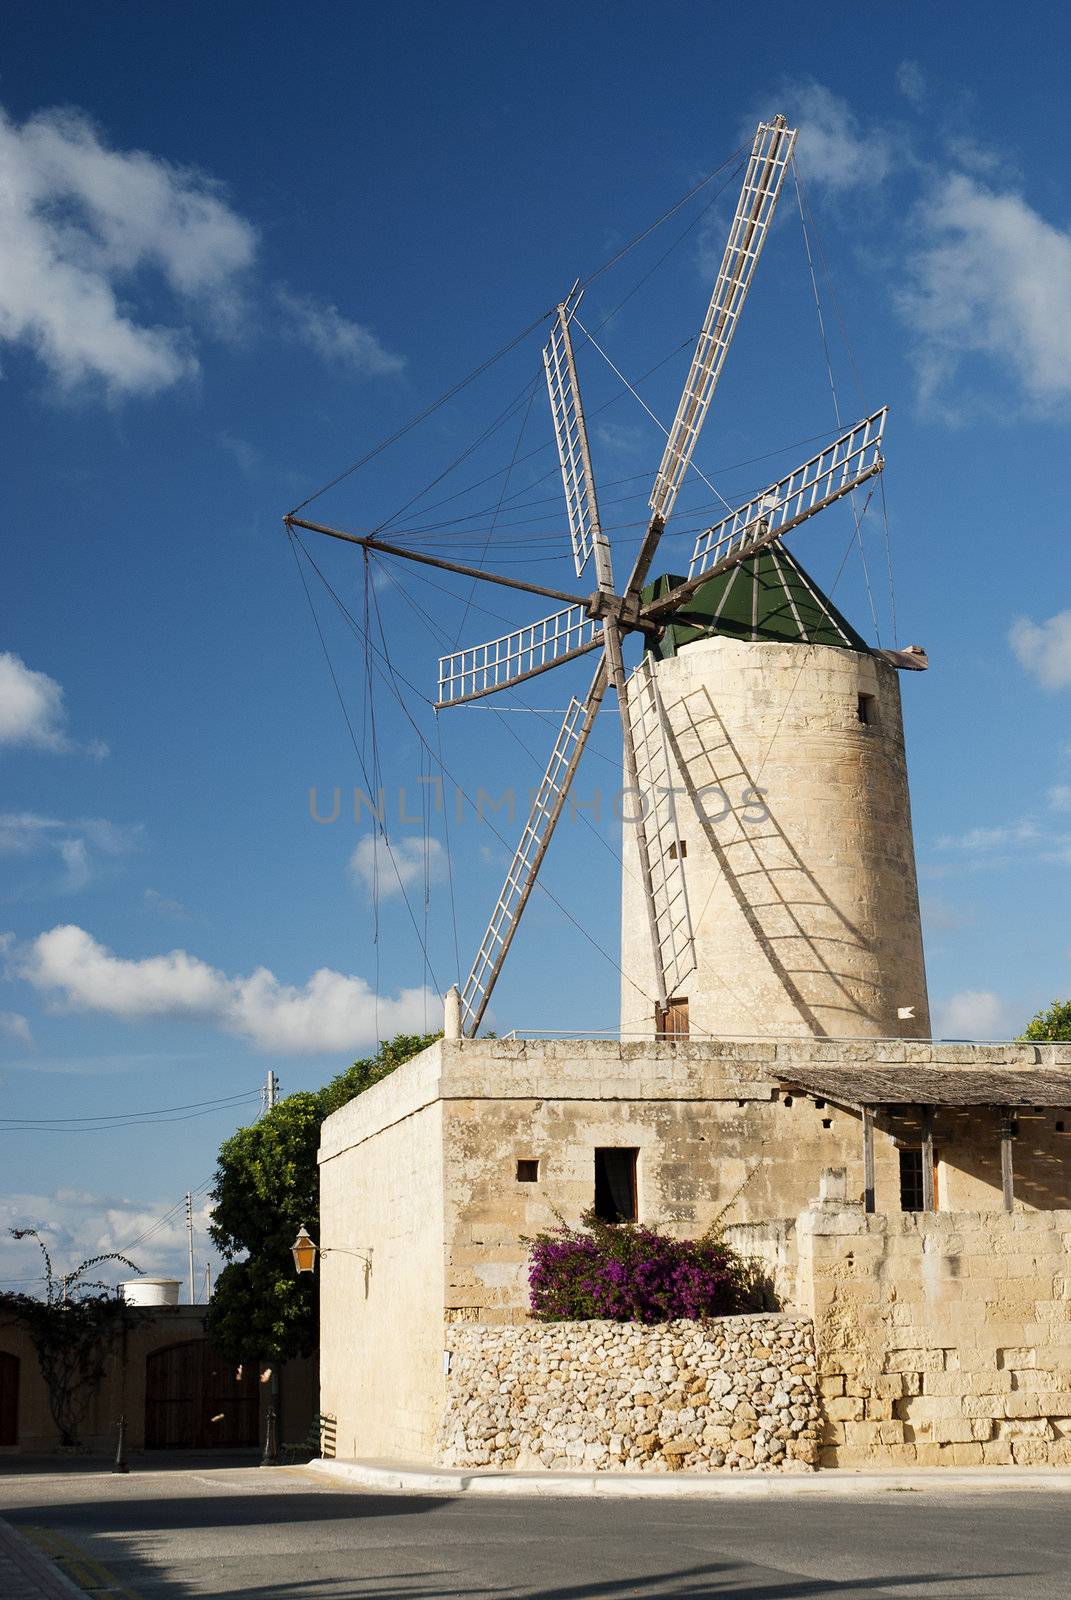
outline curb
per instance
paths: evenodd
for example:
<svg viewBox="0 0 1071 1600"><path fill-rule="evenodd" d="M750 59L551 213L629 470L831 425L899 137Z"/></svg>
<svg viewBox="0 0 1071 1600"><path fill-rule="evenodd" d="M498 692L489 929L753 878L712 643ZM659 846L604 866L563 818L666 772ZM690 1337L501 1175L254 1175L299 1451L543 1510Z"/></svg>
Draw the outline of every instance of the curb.
<svg viewBox="0 0 1071 1600"><path fill-rule="evenodd" d="M706 1499L733 1498L790 1498L809 1495L871 1496L884 1493L964 1492L994 1491L1071 1493L1071 1471L1032 1468L924 1469L908 1472L866 1472L840 1468L790 1474L692 1473L655 1474L641 1473L472 1472L369 1461L327 1460L320 1457L302 1469L356 1488L454 1496L464 1494L505 1496L679 1498Z"/></svg>
<svg viewBox="0 0 1071 1600"><path fill-rule="evenodd" d="M45 1554L23 1533L6 1520L0 1518L0 1580L3 1584L3 1592L14 1600L86 1600L86 1592L51 1558Z"/></svg>

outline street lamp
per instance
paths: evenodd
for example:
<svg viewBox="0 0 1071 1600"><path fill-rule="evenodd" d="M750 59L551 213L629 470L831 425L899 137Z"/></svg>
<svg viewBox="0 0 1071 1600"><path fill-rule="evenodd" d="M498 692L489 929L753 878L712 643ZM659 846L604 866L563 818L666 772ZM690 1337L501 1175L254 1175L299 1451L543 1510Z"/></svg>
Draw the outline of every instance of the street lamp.
<svg viewBox="0 0 1071 1600"><path fill-rule="evenodd" d="M351 1249L344 1247L318 1247L302 1223L291 1250L297 1275L310 1274L314 1273L317 1256L324 1256L329 1253L344 1254L353 1256L365 1263L366 1285L371 1268L371 1246L363 1250Z"/></svg>
<svg viewBox="0 0 1071 1600"><path fill-rule="evenodd" d="M296 1271L299 1275L304 1274L310 1274L314 1272L317 1253L317 1246L302 1223L292 1247L292 1254Z"/></svg>

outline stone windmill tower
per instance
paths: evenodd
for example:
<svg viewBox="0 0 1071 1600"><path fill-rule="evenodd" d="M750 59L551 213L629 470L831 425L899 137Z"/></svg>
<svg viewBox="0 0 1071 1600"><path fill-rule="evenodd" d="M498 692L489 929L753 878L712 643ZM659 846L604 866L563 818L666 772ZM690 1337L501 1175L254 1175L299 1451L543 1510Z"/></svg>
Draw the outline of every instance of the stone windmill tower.
<svg viewBox="0 0 1071 1600"><path fill-rule="evenodd" d="M692 458L766 240L796 136L779 116L757 129L721 266L650 497L651 517L626 583L617 588L608 538L601 525L572 340L574 327L598 348L579 318L579 287L558 306L544 361L577 576L592 562L597 588L587 596L526 582L289 516L287 522L376 550L564 602L566 608L496 639L447 654L440 660L437 708L468 703L592 652L599 662L586 696L570 703L461 998L462 1031L476 1034L535 883L608 686L613 686L621 718L624 788L636 805L623 827L622 1031L628 1035L928 1034L928 1017L896 669L925 666L922 652L873 652L837 612L781 541L801 523L881 472L885 409L864 418L800 467L698 535L688 577L647 580ZM622 645L634 633L644 642L640 666L626 679Z"/></svg>
<svg viewBox="0 0 1071 1600"><path fill-rule="evenodd" d="M635 829L624 829L621 1028L624 1037L680 1032L702 1035L930 1036L897 666L923 667L922 653L872 651L779 540L701 586L648 652L663 721L653 759L660 805L675 812L675 832L664 847L682 857L689 934L664 1011L648 1003L655 976L645 922ZM684 581L666 577L652 587L652 598ZM663 815L648 831L665 834L674 824Z"/></svg>

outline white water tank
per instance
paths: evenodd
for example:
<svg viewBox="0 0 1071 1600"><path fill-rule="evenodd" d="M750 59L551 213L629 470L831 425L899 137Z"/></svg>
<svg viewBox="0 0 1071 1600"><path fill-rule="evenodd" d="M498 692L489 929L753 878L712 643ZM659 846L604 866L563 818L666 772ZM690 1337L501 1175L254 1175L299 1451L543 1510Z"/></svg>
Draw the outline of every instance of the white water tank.
<svg viewBox="0 0 1071 1600"><path fill-rule="evenodd" d="M129 1305L143 1307L176 1306L179 1302L180 1280L172 1277L152 1276L142 1276L136 1279L122 1282L119 1286L122 1297Z"/></svg>

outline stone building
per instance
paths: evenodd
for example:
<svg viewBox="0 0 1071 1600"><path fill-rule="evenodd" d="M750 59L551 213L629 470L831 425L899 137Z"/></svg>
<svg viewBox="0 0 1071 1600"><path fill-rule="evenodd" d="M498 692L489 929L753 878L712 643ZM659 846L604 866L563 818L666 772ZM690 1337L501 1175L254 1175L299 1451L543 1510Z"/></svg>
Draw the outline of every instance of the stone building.
<svg viewBox="0 0 1071 1600"><path fill-rule="evenodd" d="M321 1409L333 1418L339 1455L428 1462L437 1459L445 1409L459 1403L443 1358L457 1339L501 1341L503 1326L523 1331L527 1308L525 1237L596 1205L608 1215L634 1216L688 1238L719 1222L739 1249L763 1262L781 1308L813 1319L817 1354L813 1392L822 1417L804 1464L904 1460L932 1400L941 1400L947 1426L932 1438L934 1462L964 1460L962 1445L984 1443L975 1400L1015 1391L1032 1458L1062 1459L1061 1433L1027 1404L1058 1404L1057 1423L1071 1416L1071 1339L1065 1245L1071 1250L1071 1172L1065 1155L1071 1116L1071 1046L971 1046L912 1041L789 1040L604 1042L444 1039L327 1119L320 1142L322 1258ZM836 1193L817 1206L822 1173L840 1172ZM984 1442L1002 1443L1010 1460L1015 1433L998 1434L996 1413ZM932 1170L932 1211L924 1211L922 1165ZM681 1439L676 1413L663 1423L666 1444ZM1003 1285L1024 1274L1013 1305L1005 1305ZM513 1465L519 1448L492 1459ZM977 1423L953 1439L947 1428ZM1010 1166L1013 1211L1006 1210Z"/></svg>
<svg viewBox="0 0 1071 1600"><path fill-rule="evenodd" d="M447 1005L447 1037L327 1119L321 1134L321 1410L332 1418L340 1455L490 1467L809 1469L813 1466L1071 1462L1071 1165L1071 1046L942 1044L931 1042L897 668L924 665L923 653L872 651L779 542L707 582L650 648L665 719L664 756L679 827L648 829L648 846L675 852L655 923L681 926L679 881L687 885L695 964L676 963L681 984L660 1007L635 830L623 829L621 1042L461 1039L456 998ZM640 1220L689 1238L716 1227L765 1271L772 1311L760 1317L647 1329L603 1323L535 1326L527 1321L526 1236L592 1208L611 1221Z"/></svg>
<svg viewBox="0 0 1071 1600"><path fill-rule="evenodd" d="M254 1449L262 1443L269 1390L255 1367L237 1368L216 1356L207 1337L204 1305L155 1305L151 1311L131 1310L127 1334L116 1334L101 1381L89 1398L78 1430L85 1450L96 1455L115 1452L119 1416L126 1419L126 1441L129 1451L165 1449L214 1450ZM9 1315L0 1315L0 1454L49 1454L57 1449L60 1437L49 1407L48 1391L28 1331ZM281 1407L285 1442L305 1439L317 1416L317 1372L315 1360L289 1361L281 1370Z"/></svg>

